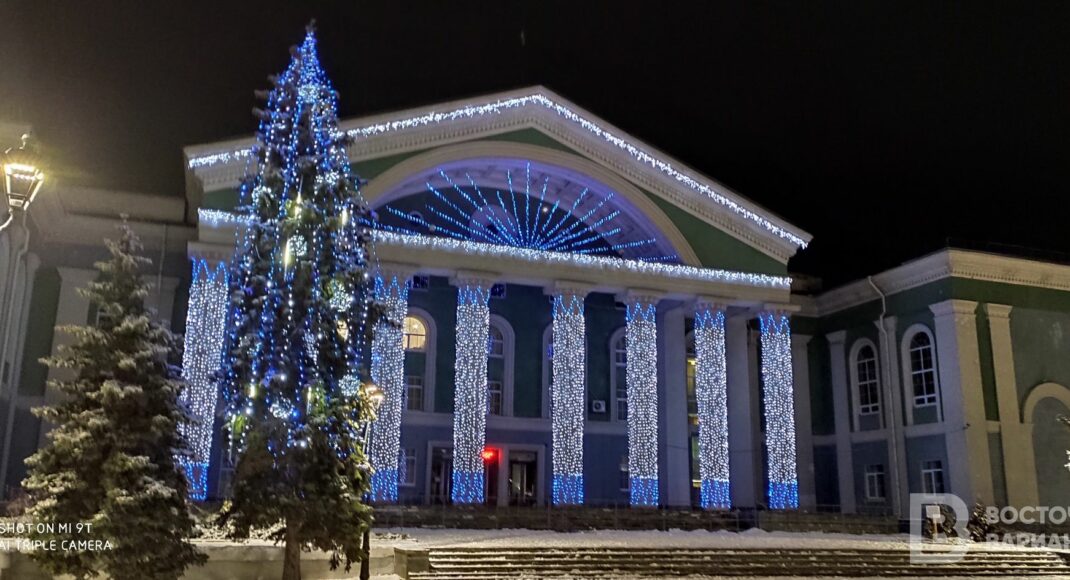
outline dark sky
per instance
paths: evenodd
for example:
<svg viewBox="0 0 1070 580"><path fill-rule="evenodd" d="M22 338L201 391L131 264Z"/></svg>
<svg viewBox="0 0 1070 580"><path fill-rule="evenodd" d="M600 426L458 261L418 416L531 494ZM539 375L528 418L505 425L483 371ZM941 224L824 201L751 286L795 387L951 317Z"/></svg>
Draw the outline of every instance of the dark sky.
<svg viewBox="0 0 1070 580"><path fill-rule="evenodd" d="M822 275L831 283L880 270L941 246L948 236L1070 252L1070 211L1066 194L1070 175L1070 2L741 2L737 3L597 2L369 2L207 2L3 0L0 17L0 119L30 122L69 181L180 196L183 186L181 147L252 133L253 90L266 87L265 75L282 71L310 16L318 18L321 56L341 95L342 116L357 116L540 83L729 186L815 235L814 244L791 264L797 270Z"/></svg>

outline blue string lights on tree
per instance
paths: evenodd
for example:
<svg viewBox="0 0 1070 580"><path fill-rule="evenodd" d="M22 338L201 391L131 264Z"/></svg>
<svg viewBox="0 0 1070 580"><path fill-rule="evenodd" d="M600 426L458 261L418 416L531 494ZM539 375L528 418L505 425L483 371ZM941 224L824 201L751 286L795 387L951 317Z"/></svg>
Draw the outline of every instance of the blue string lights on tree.
<svg viewBox="0 0 1070 580"><path fill-rule="evenodd" d="M230 271L230 308L221 377L232 441L239 451L233 499L224 514L240 533L284 522L287 542L309 543L346 555L359 553L359 534L355 530L369 520L369 512L355 501L369 491L369 467L364 455L363 428L372 417L368 394L360 387L365 371L362 354L370 301L368 211L358 191L359 179L351 173L347 152L349 138L338 128L337 97L318 61L315 38L311 28L286 69L274 82L259 116L258 145L241 188L239 211L244 217Z"/></svg>
<svg viewBox="0 0 1070 580"><path fill-rule="evenodd" d="M652 238L632 239L615 221L622 213L611 204L614 192L601 197L585 187L571 203L562 200L559 193L550 191L550 176L533 177L531 163L526 161L523 171L505 170L506 189L484 189L466 172L463 181L457 182L442 169L437 173L446 184L443 188L428 182L426 186L432 197L424 208L427 215L389 205L384 208L393 225L387 223L377 224L381 228L402 233L422 233L461 240L542 251L604 256L617 256L625 250L649 250L656 253L638 258L645 261L676 262L678 256L656 254L657 240Z"/></svg>
<svg viewBox="0 0 1070 580"><path fill-rule="evenodd" d="M768 484L768 504L771 509L797 509L799 502L796 457L796 434L794 420L793 378L790 325L788 315L778 312L765 312L760 315L761 341L761 370L766 431Z"/></svg>

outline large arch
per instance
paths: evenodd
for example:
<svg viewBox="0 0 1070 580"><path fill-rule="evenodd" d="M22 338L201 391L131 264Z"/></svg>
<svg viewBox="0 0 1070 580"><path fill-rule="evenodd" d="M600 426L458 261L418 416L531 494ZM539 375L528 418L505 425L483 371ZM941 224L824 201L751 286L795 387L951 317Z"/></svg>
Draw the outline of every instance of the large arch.
<svg viewBox="0 0 1070 580"><path fill-rule="evenodd" d="M1067 458L1066 450L1070 448L1070 432L1058 419L1064 416L1070 416L1070 389L1062 385L1050 382L1038 385L1031 389L1022 408L1023 422L1028 425L1031 438L1038 505L1070 505L1070 474L1065 466Z"/></svg>
<svg viewBox="0 0 1070 580"><path fill-rule="evenodd" d="M622 177L602 166L574 154L529 144L495 141L475 141L437 148L402 161L371 180L362 191L367 202L373 207L380 207L403 197L426 189L427 177L443 168L471 166L478 167L490 162L512 163L529 161L543 169L565 176L572 180L589 183L623 198L624 202L616 206L629 217L657 232L665 243L669 245L682 264L703 267L693 249L685 237L664 212L637 187Z"/></svg>

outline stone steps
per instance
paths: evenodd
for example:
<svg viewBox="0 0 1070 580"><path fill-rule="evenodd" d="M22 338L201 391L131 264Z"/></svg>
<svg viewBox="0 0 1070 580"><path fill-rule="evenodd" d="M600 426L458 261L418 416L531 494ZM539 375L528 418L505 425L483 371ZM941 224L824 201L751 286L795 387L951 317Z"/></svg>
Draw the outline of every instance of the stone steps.
<svg viewBox="0 0 1070 580"><path fill-rule="evenodd" d="M450 548L432 549L428 554L429 572L409 572L408 578L426 580L533 578L680 577L706 575L731 576L882 576L893 577L988 576L1029 576L1070 577L1070 566L1058 552L1035 550L970 551L960 562L913 564L908 549L682 549L590 547L503 548Z"/></svg>

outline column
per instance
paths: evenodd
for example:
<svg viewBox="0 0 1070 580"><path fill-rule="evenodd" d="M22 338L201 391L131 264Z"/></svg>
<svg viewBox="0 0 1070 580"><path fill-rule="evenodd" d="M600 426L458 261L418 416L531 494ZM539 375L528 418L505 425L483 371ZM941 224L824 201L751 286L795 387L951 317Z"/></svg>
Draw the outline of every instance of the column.
<svg viewBox="0 0 1070 580"><path fill-rule="evenodd" d="M798 471L799 501L801 509L816 510L816 496L813 455L808 346L811 336L792 334L791 339L794 386L794 399L796 430L796 442Z"/></svg>
<svg viewBox="0 0 1070 580"><path fill-rule="evenodd" d="M187 388L182 391L181 400L190 410L194 422L183 426L182 430L190 445L191 455L180 459L190 483L190 494L193 499L204 500L207 494L209 464L213 439L218 387L215 374L220 368L229 299L227 265L223 262L212 264L202 259L193 259L193 265L183 352L183 375L187 382Z"/></svg>
<svg viewBox="0 0 1070 580"><path fill-rule="evenodd" d="M855 513L856 507L851 436L852 414L848 389L847 364L845 349L846 331L841 330L825 335L829 343L830 361L830 371L833 397L839 495L841 513Z"/></svg>
<svg viewBox="0 0 1070 580"><path fill-rule="evenodd" d="M7 378L10 384L3 389L8 393L8 406L4 426L3 449L0 470L0 484L6 493L8 486L16 486L18 482L8 482L12 459L11 454L11 445L15 425L19 417L19 411L23 410L20 399L21 371L35 280L40 261L36 254L26 254L25 259L25 272L21 273L24 280L20 291L15 296L15 307L11 314L12 324L8 330L11 340L7 342L10 363L6 366ZM31 409L29 405L25 410L26 415L31 415Z"/></svg>
<svg viewBox="0 0 1070 580"><path fill-rule="evenodd" d="M728 398L728 414L733 418L728 424L731 505L740 508L754 508L757 502L755 481L758 470L757 459L761 457L760 447L757 443L756 431L758 422L754 394L757 390L752 387L752 376L755 365L751 365L751 348L747 316L740 315L726 318L726 367Z"/></svg>
<svg viewBox="0 0 1070 580"><path fill-rule="evenodd" d="M659 502L658 476L657 357L656 297L647 295L629 295L626 299L626 322L627 359L626 374L628 401L628 411L630 502L633 506L657 506Z"/></svg>
<svg viewBox="0 0 1070 580"><path fill-rule="evenodd" d="M701 506L705 509L727 509L731 507L730 469L728 419L728 382L726 352L726 325L725 310L722 306L700 301L696 306L694 324L695 354L695 385L698 410L701 489L700 496Z"/></svg>
<svg viewBox="0 0 1070 580"><path fill-rule="evenodd" d="M658 343L657 348L659 368L658 383L661 394L658 401L659 433L659 462L660 504L669 507L690 508L692 503L691 446L691 429L688 414L687 375L686 316L692 309L681 306L661 307L657 314Z"/></svg>
<svg viewBox="0 0 1070 580"><path fill-rule="evenodd" d="M456 317L456 347L454 425L454 459L452 481L452 501L456 504L480 504L484 502L485 478L482 454L485 441L487 406L487 346L489 331L489 302L491 282L484 278L463 277L453 281L458 287L458 301Z"/></svg>
<svg viewBox="0 0 1070 580"><path fill-rule="evenodd" d="M979 360L976 317L977 302L953 299L929 306L934 315L937 362L942 403L946 428L947 453L949 464L950 492L958 495L970 506L976 499L990 506L993 502L993 495L987 427Z"/></svg>
<svg viewBox="0 0 1070 580"><path fill-rule="evenodd" d="M770 509L798 509L798 487L791 342L789 317L783 312L765 312L760 315L761 337L761 365L766 438L768 485L768 504Z"/></svg>
<svg viewBox="0 0 1070 580"><path fill-rule="evenodd" d="M1015 507L1034 506L1039 502L1032 434L1030 427L1022 421L1016 381L1010 321L1012 307L1008 305L985 304L991 339L995 380L999 412L1002 450L1008 504Z"/></svg>
<svg viewBox="0 0 1070 580"><path fill-rule="evenodd" d="M584 302L587 290L581 287L558 287L553 297L553 358L551 388L552 452L553 471L552 500L554 505L580 505L584 503L583 451L583 441L586 407L586 336Z"/></svg>
<svg viewBox="0 0 1070 580"><path fill-rule="evenodd" d="M894 515L902 517L904 508L909 505L908 469L906 458L906 443L903 413L903 391L900 383L898 353L895 337L897 336L897 319L893 316L885 316L883 329L879 320L874 322L880 332L879 338L882 393L885 411L885 423L888 429L889 469L890 490Z"/></svg>
<svg viewBox="0 0 1070 580"><path fill-rule="evenodd" d="M405 402L404 359L404 321L407 314L410 276L409 272L380 270L376 275L374 289L375 300L383 307L382 318L374 326L371 347L371 379L386 395L377 412L376 419L372 424L369 445L369 461L373 469L370 496L372 502L395 503L398 498L398 465L400 444L401 418Z"/></svg>

